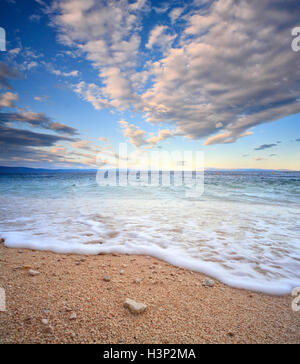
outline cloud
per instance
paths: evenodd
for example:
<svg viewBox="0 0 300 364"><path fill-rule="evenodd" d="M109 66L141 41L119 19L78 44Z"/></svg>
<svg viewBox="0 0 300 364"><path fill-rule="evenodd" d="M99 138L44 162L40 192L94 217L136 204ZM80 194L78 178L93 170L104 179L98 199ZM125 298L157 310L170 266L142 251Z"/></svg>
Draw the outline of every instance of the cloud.
<svg viewBox="0 0 300 364"><path fill-rule="evenodd" d="M60 2L54 2L52 8L52 24L57 27L59 34L59 40L66 45L75 45L87 54L87 58L92 61L95 65L102 66L120 66L125 67L134 63L140 43L140 37L136 34L140 24L140 14L148 8L145 1L128 2L124 0L118 2L89 0L84 2L76 0L67 0Z"/></svg>
<svg viewBox="0 0 300 364"><path fill-rule="evenodd" d="M236 142L237 139L243 137L248 136L254 134L251 132L246 132L237 136L230 132L224 132L226 133L219 134L208 138L204 143L204 145L218 144L222 143L223 144L232 143Z"/></svg>
<svg viewBox="0 0 300 364"><path fill-rule="evenodd" d="M51 73L52 73L58 76L69 77L77 77L79 73L79 71L77 70L72 71L68 72L63 72L59 70L53 69L52 68Z"/></svg>
<svg viewBox="0 0 300 364"><path fill-rule="evenodd" d="M267 149L277 146L277 144L264 144L260 146L254 149L254 150L258 151Z"/></svg>
<svg viewBox="0 0 300 364"><path fill-rule="evenodd" d="M128 138L129 141L133 146L138 147L142 146L147 144L147 141L145 139L145 131L142 130L132 124L130 124L124 120L122 120L119 122L123 132L124 136Z"/></svg>
<svg viewBox="0 0 300 364"><path fill-rule="evenodd" d="M100 87L93 83L87 84L86 82L82 81L73 86L74 91L84 100L89 102L93 105L96 110L98 110L111 107L109 101L104 98L102 90Z"/></svg>
<svg viewBox="0 0 300 364"><path fill-rule="evenodd" d="M147 139L147 143L154 146L161 141L165 140L174 136L174 132L173 134L170 130L167 129L164 129L159 131L157 136L149 137L151 138Z"/></svg>
<svg viewBox="0 0 300 364"><path fill-rule="evenodd" d="M35 22L39 22L41 18L41 15L37 14L32 14L29 18L30 21Z"/></svg>
<svg viewBox="0 0 300 364"><path fill-rule="evenodd" d="M80 96L93 104L95 108L111 107L123 110L133 108L144 116L149 123L173 124L181 135L194 139L205 139L204 144L233 143L241 138L252 134L254 127L300 112L300 73L296 72L299 62L299 55L291 50L291 29L299 24L300 4L298 0L289 0L283 7L280 1L267 0L239 1L231 0L199 1L185 8L183 17L174 8L169 15L174 22L180 16L181 26L170 30L162 23L151 30L145 45L141 34L143 19L147 6L143 1L134 2L123 0L118 2L65 0L53 3L52 8L47 10L51 18L51 24L56 28L60 42L71 47L91 62L99 75L99 84L81 86L76 90ZM168 11L167 4L154 11ZM142 142L141 132L138 143Z"/></svg>
<svg viewBox="0 0 300 364"><path fill-rule="evenodd" d="M300 138L299 138L295 140L298 142L300 142Z"/></svg>
<svg viewBox="0 0 300 364"><path fill-rule="evenodd" d="M14 107L14 101L17 101L18 99L18 95L14 93L10 92L7 92L3 94L0 94L0 109L4 107Z"/></svg>
<svg viewBox="0 0 300 364"><path fill-rule="evenodd" d="M11 92L0 93L0 109L5 107L16 108L13 112L0 112L0 161L14 165L38 166L45 166L48 162L49 166L68 167L71 165L78 167L89 165L96 166L96 155L101 148L77 138L78 130L62 123L54 121L44 113L39 113L15 107L14 101L18 100L18 94ZM12 88L9 84L9 79L19 77L19 74L4 63L0 63L0 88ZM76 155L71 151L69 152L65 146L58 145L57 143L71 144L88 150L92 153L87 153L85 157ZM52 133L36 132L27 128L34 128L46 130ZM45 96L37 96L34 100L44 100ZM17 128L16 125L20 126L25 126L26 128Z"/></svg>
<svg viewBox="0 0 300 364"><path fill-rule="evenodd" d="M41 128L54 131L60 133L71 135L77 135L77 129L71 127L61 123L57 122L53 122L48 116L43 113L37 113L29 111L24 111L22 112L0 113L0 125L3 124L14 122L26 123L33 127L37 128Z"/></svg>
<svg viewBox="0 0 300 364"><path fill-rule="evenodd" d="M45 142L46 138L42 137L42 143L34 134L34 146L30 146L28 141L29 135L23 135L19 130L16 135L12 130L11 139L3 143L0 140L0 162L4 164L8 164L11 166L26 166L30 167L69 168L70 166L78 168L84 167L86 165L67 152L64 147L54 146L49 145L52 141ZM23 145L24 141L25 137L25 145Z"/></svg>
<svg viewBox="0 0 300 364"><path fill-rule="evenodd" d="M38 64L36 61L33 61L29 62L25 62L23 65L25 69L30 70L33 68L35 68L39 65Z"/></svg>
<svg viewBox="0 0 300 364"><path fill-rule="evenodd" d="M154 27L150 33L148 41L146 45L146 48L153 49L151 48L157 47L161 48L164 52L169 48L170 48L173 42L177 35L173 35L168 33L168 27L163 25L158 25Z"/></svg>
<svg viewBox="0 0 300 364"><path fill-rule="evenodd" d="M140 96L136 94L133 85L137 83L135 68L137 64L141 42L140 32L141 28L142 15L149 10L149 2L140 0L134 2L125 0L116 2L91 0L84 2L76 0L66 0L61 2L54 2L50 10L51 24L57 29L59 41L65 45L71 46L73 51L79 52L92 62L93 67L99 72L99 80L100 86L95 83L89 84L82 82L76 85L73 89L84 99L92 103L97 110L106 107L123 109L134 107L140 107Z"/></svg>
<svg viewBox="0 0 300 364"><path fill-rule="evenodd" d="M99 137L98 140L105 143L109 143L110 141L110 139L105 137Z"/></svg>
<svg viewBox="0 0 300 364"><path fill-rule="evenodd" d="M259 157L255 157L254 160L257 161L262 161L266 159Z"/></svg>
<svg viewBox="0 0 300 364"><path fill-rule="evenodd" d="M74 135L78 134L77 129L74 128L58 122L50 122L49 125L49 129L50 129L56 132L70 135Z"/></svg>
<svg viewBox="0 0 300 364"><path fill-rule="evenodd" d="M44 101L48 99L49 97L45 95L41 95L43 96L36 96L35 95L34 100L39 101Z"/></svg>
<svg viewBox="0 0 300 364"><path fill-rule="evenodd" d="M168 11L169 10L169 6L166 2L165 4L163 4L159 7L155 7L154 5L153 9L156 13L161 14L162 14Z"/></svg>
<svg viewBox="0 0 300 364"><path fill-rule="evenodd" d="M18 129L0 125L0 143L2 147L5 145L18 145L35 147L39 147L52 146L57 142L63 140L72 141L73 139L56 135L38 133L27 130Z"/></svg>
<svg viewBox="0 0 300 364"><path fill-rule="evenodd" d="M122 74L118 68L115 67L105 68L105 69L101 71L101 76L104 78L106 86L102 88L102 92L104 96L110 100L110 105L122 110L123 109L128 109L133 105L139 103L139 97L133 91L129 80Z"/></svg>
<svg viewBox="0 0 300 364"><path fill-rule="evenodd" d="M288 90L299 90L300 76L291 71L297 68L298 55L290 51L290 42L289 29L298 22L295 12L289 10L293 7L300 9L299 5L294 1L290 2L289 7L282 9L278 2L264 1L256 1L240 3L229 1L216 1L207 9L189 17L185 31L180 40L181 47L171 48L167 56L160 60L154 68L155 80L152 87L143 94L148 122L175 122L185 136L195 139L209 137L204 144L235 142L239 138L249 134L254 126L279 119L285 116L300 112L300 104ZM216 120L222 123L224 129L216 135Z"/></svg>
<svg viewBox="0 0 300 364"><path fill-rule="evenodd" d="M161 141L165 140L172 137L176 135L176 132L172 132L168 129L162 130L159 131L157 136L153 136L149 138L146 139L146 132L144 131L132 124L129 124L126 120L122 120L119 122L123 132L123 134L129 141L132 145L136 147L140 147L146 145L152 147L153 147L158 143Z"/></svg>
<svg viewBox="0 0 300 364"><path fill-rule="evenodd" d="M9 54L13 55L17 55L21 52L21 48L17 47L19 48L15 48L8 51Z"/></svg>
<svg viewBox="0 0 300 364"><path fill-rule="evenodd" d="M4 88L11 89L11 87L8 82L9 79L15 79L20 77L20 74L15 70L14 70L4 63L2 62L0 62L0 88Z"/></svg>
<svg viewBox="0 0 300 364"><path fill-rule="evenodd" d="M72 145L74 148L85 149L90 149L90 145L89 141L83 140L80 141L72 143Z"/></svg>
<svg viewBox="0 0 300 364"><path fill-rule="evenodd" d="M50 73L51 73L57 76L68 77L75 77L79 76L79 71L77 70L75 70L67 72L62 71L54 67L52 63L47 62L43 62L43 63Z"/></svg>
<svg viewBox="0 0 300 364"><path fill-rule="evenodd" d="M172 24L175 23L175 22L180 16L183 12L184 10L184 8L174 8L174 9L170 11L169 16L171 20Z"/></svg>
<svg viewBox="0 0 300 364"><path fill-rule="evenodd" d="M31 72L39 67L44 64L43 59L44 55L29 47L23 47L18 39L18 41L20 44L18 47L8 50L5 55L7 62L16 69L23 73L24 72Z"/></svg>

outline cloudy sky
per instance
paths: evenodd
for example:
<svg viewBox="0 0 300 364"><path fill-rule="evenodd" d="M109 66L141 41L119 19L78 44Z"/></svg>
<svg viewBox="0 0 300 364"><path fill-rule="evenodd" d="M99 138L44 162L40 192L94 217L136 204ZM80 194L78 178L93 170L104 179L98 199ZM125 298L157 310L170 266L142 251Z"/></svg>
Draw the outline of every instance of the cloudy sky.
<svg viewBox="0 0 300 364"><path fill-rule="evenodd" d="M300 170L300 52L293 51L291 45L296 36L291 34L294 27L300 27L300 0L180 0L164 1L134 0L0 0L0 26L6 30L6 51L0 51L0 165L57 168L94 168L118 151L119 143L127 142L129 151L134 156L157 150L175 151L200 150L204 152L206 167L225 168L260 168Z"/></svg>

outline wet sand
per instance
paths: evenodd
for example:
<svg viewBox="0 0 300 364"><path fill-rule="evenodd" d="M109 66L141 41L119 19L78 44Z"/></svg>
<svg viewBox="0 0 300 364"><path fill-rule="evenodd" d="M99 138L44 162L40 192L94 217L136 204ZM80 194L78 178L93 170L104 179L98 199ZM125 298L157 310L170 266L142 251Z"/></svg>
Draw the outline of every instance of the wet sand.
<svg viewBox="0 0 300 364"><path fill-rule="evenodd" d="M293 312L291 308L292 296L280 297L231 288L215 280L212 287L203 286L204 275L174 266L148 256L116 255L81 256L77 255L60 255L48 252L34 251L22 249L9 249L0 244L0 286L6 290L7 312L0 312L0 343L142 343L165 344L212 343L300 343L300 312ZM148 305L146 311L138 315L133 314L122 305L127 297ZM40 272L35 276L29 275L29 269Z"/></svg>

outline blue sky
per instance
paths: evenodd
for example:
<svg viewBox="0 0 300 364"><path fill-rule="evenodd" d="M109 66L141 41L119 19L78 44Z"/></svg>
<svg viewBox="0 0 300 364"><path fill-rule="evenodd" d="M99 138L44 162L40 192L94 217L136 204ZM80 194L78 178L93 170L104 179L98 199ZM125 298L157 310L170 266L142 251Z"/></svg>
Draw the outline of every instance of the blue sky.
<svg viewBox="0 0 300 364"><path fill-rule="evenodd" d="M58 168L97 168L97 155L103 160L118 151L119 143L127 142L129 151L134 155L156 150L178 151L199 150L204 152L206 167L225 168L260 168L300 170L300 52L293 52L291 30L300 24L300 5L298 0L236 1L232 0L212 1L208 0L152 2L148 0L129 1L69 0L53 1L31 0L3 0L1 4L0 25L6 32L6 52L0 52L0 165Z"/></svg>

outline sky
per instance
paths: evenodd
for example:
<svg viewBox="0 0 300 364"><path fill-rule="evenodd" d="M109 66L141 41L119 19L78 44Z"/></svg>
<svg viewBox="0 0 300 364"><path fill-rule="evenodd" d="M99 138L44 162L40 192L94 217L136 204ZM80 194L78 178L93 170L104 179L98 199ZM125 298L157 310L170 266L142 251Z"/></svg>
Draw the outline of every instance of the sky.
<svg viewBox="0 0 300 364"><path fill-rule="evenodd" d="M151 152L167 152L202 151L206 168L235 169L244 168L300 170L300 51L291 44L300 44L295 28L300 26L300 0L175 0L170 1L128 0L0 0L0 26L6 33L6 50L0 51L0 165L46 168L95 168L113 164L121 143L127 143L129 159L134 162L138 157L142 163Z"/></svg>

